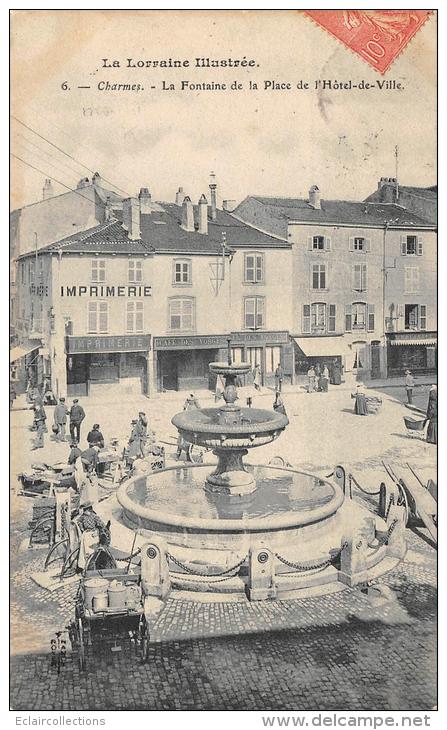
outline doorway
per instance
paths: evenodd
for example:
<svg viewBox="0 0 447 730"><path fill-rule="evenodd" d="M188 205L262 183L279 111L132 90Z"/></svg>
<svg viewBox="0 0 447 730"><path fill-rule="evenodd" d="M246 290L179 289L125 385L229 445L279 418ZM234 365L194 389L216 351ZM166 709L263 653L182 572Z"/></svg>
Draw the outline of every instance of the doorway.
<svg viewBox="0 0 447 730"><path fill-rule="evenodd" d="M373 341L371 344L371 378L374 379L380 378L380 341Z"/></svg>

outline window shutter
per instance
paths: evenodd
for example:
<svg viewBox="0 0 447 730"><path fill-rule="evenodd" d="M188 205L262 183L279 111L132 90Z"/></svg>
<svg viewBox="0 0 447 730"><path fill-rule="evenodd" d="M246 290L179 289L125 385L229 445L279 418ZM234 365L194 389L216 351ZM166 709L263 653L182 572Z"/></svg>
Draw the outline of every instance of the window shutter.
<svg viewBox="0 0 447 730"><path fill-rule="evenodd" d="M256 326L261 328L264 327L264 323L265 303L264 298L258 297L256 299Z"/></svg>
<svg viewBox="0 0 447 730"><path fill-rule="evenodd" d="M351 304L347 304L346 306L345 304L345 330L348 331L352 331L352 306Z"/></svg>
<svg viewBox="0 0 447 730"><path fill-rule="evenodd" d="M328 332L335 332L336 330L336 305L334 304L329 304L328 328Z"/></svg>
<svg viewBox="0 0 447 730"><path fill-rule="evenodd" d="M257 256L256 257L256 272L255 281L258 282L262 282L264 277L263 274L263 255L259 255Z"/></svg>
<svg viewBox="0 0 447 730"><path fill-rule="evenodd" d="M399 304L396 306L397 318L397 326L398 330L403 329L404 329L404 324L405 308L403 304Z"/></svg>
<svg viewBox="0 0 447 730"><path fill-rule="evenodd" d="M107 302L99 302L99 333L106 333L108 329L108 307Z"/></svg>
<svg viewBox="0 0 447 730"><path fill-rule="evenodd" d="M420 305L419 310L419 329L422 330L426 330L426 305Z"/></svg>
<svg viewBox="0 0 447 730"><path fill-rule="evenodd" d="M89 302L88 307L88 332L92 333L96 333L96 308L97 302Z"/></svg>
<svg viewBox="0 0 447 730"><path fill-rule="evenodd" d="M136 302L135 325L135 330L138 334L139 333L143 332L143 302Z"/></svg>
<svg viewBox="0 0 447 730"><path fill-rule="evenodd" d="M310 306L309 304L305 304L304 303L303 308L302 329L303 333L310 333L311 329L310 328Z"/></svg>
<svg viewBox="0 0 447 730"><path fill-rule="evenodd" d="M323 289L328 289L328 265L324 264L320 266L320 288Z"/></svg>
<svg viewBox="0 0 447 730"><path fill-rule="evenodd" d="M325 237L325 248L327 251L331 251L331 238L329 237Z"/></svg>
<svg viewBox="0 0 447 730"><path fill-rule="evenodd" d="M352 252L354 251L354 237L350 237L349 240L349 251Z"/></svg>
<svg viewBox="0 0 447 730"><path fill-rule="evenodd" d="M355 264L353 265L352 274L352 286L353 290L358 291L360 290L360 285L361 269L359 264Z"/></svg>
<svg viewBox="0 0 447 730"><path fill-rule="evenodd" d="M250 282L254 282L255 270L255 257L252 255L246 255L245 261L246 269L245 273L246 281Z"/></svg>
<svg viewBox="0 0 447 730"><path fill-rule="evenodd" d="M405 235L401 235L401 253L402 255L406 255L407 251L407 238Z"/></svg>
<svg viewBox="0 0 447 730"><path fill-rule="evenodd" d="M369 332L373 332L375 329L375 305L373 304L368 304L367 311L367 317L368 315L367 323L367 327Z"/></svg>
<svg viewBox="0 0 447 730"><path fill-rule="evenodd" d="M134 302L128 302L127 304L126 321L126 326L127 332L133 332L134 330ZM129 273L130 275L130 270Z"/></svg>
<svg viewBox="0 0 447 730"><path fill-rule="evenodd" d="M362 264L362 291L366 291L367 289L367 264Z"/></svg>
<svg viewBox="0 0 447 730"><path fill-rule="evenodd" d="M422 236L418 236L417 239L417 255L422 255L423 253L423 240Z"/></svg>
<svg viewBox="0 0 447 730"><path fill-rule="evenodd" d="M94 282L98 281L98 267L97 265L98 263L96 259L93 259L92 262L92 271L91 273L92 277L92 281Z"/></svg>
<svg viewBox="0 0 447 730"><path fill-rule="evenodd" d="M313 250L313 236L309 236L308 239L308 250L311 251Z"/></svg>
<svg viewBox="0 0 447 730"><path fill-rule="evenodd" d="M143 279L142 274L142 263L141 261L137 261L136 264L136 281L138 282L142 282Z"/></svg>
<svg viewBox="0 0 447 730"><path fill-rule="evenodd" d="M365 239L365 250L366 252L370 252L371 250L371 239L367 239L369 238Z"/></svg>

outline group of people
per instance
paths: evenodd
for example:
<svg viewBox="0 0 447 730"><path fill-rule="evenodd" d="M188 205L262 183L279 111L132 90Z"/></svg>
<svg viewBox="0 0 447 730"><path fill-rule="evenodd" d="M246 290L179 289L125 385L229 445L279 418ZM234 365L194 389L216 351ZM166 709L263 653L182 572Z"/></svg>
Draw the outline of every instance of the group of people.
<svg viewBox="0 0 447 730"><path fill-rule="evenodd" d="M308 383L308 393L319 391L320 392L328 392L330 377L329 369L325 363L322 368L318 363L315 366L311 365L307 373Z"/></svg>
<svg viewBox="0 0 447 730"><path fill-rule="evenodd" d="M66 441L66 433L67 419L69 419L69 427L70 435L72 440L80 441L81 425L85 417L85 411L79 403L78 399L74 399L71 408L67 407L64 397L61 397L55 406L53 417L53 423L52 430L56 441ZM44 435L47 430L46 424L47 418L43 400L38 396L33 403L34 416L33 427L36 432L36 437L34 441L33 450L39 449L44 447Z"/></svg>

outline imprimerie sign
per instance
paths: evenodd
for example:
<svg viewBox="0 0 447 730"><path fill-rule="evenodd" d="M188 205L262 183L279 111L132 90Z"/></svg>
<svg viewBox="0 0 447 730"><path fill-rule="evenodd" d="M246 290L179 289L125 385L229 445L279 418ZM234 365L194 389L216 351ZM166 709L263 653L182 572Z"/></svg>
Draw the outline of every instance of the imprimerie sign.
<svg viewBox="0 0 447 730"><path fill-rule="evenodd" d="M147 297L151 296L152 287L148 285L120 285L116 286L102 285L91 285L87 286L81 285L75 285L71 286L60 286L60 293L61 297L80 297L84 296L105 298L110 297Z"/></svg>

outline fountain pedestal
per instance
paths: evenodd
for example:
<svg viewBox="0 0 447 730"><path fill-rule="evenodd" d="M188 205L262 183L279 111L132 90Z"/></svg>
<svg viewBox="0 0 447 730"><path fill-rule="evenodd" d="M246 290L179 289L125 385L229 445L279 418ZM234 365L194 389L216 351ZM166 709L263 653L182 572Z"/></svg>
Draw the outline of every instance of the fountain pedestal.
<svg viewBox="0 0 447 730"><path fill-rule="evenodd" d="M231 451L216 448L212 451L218 458L218 464L215 471L206 478L205 489L210 492L216 493L221 493L236 496L240 496L252 493L256 488L256 482L253 475L245 470L242 457L248 453L248 449L235 450Z"/></svg>

